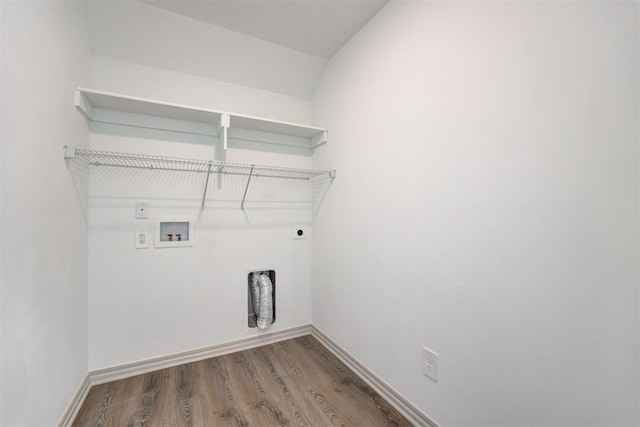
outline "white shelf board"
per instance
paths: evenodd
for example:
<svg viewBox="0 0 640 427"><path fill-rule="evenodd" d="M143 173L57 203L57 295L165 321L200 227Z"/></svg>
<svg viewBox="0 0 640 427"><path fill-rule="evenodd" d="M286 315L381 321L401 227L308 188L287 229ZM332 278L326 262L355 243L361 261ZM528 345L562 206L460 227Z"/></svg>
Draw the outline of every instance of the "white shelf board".
<svg viewBox="0 0 640 427"><path fill-rule="evenodd" d="M225 112L137 97L79 87L76 90L76 105L91 121L93 117L93 109L102 109L196 122L207 123L225 126L224 115L230 117L229 128L254 132L260 132L288 137L302 138L308 141L308 148L313 148L326 142L326 129L286 122ZM262 142L269 143L270 138L266 137Z"/></svg>
<svg viewBox="0 0 640 427"><path fill-rule="evenodd" d="M223 113L218 111L178 104L165 102L143 98L78 87L76 94L76 106L82 110L92 120L92 109L98 108L152 116L197 122L219 124Z"/></svg>
<svg viewBox="0 0 640 427"><path fill-rule="evenodd" d="M299 137L310 139L315 137L325 132L325 129L279 121L269 120L261 118L248 116L234 115L232 114L230 118L231 122L231 128L239 128L263 132Z"/></svg>

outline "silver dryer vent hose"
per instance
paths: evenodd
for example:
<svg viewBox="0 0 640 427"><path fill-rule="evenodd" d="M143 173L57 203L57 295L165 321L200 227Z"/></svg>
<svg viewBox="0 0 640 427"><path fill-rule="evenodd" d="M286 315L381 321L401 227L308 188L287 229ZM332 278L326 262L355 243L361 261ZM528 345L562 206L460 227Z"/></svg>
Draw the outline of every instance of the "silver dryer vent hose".
<svg viewBox="0 0 640 427"><path fill-rule="evenodd" d="M254 272L252 279L252 291L254 312L257 317L257 325L259 329L264 329L272 323L273 319L273 302L272 298L273 294L273 285L268 275L261 272Z"/></svg>

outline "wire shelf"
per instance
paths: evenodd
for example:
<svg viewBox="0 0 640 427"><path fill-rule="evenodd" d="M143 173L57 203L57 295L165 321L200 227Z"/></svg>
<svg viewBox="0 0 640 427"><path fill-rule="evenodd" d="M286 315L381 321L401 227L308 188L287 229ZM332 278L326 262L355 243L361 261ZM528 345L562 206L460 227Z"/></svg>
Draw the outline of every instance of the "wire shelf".
<svg viewBox="0 0 640 427"><path fill-rule="evenodd" d="M202 201L202 207L204 207L209 179L211 173L227 175L243 175L248 177L240 209L243 209L249 185L252 177L276 178L306 180L322 176L335 178L335 170L313 170L227 162L211 160L190 159L118 152L83 149L64 147L64 157L68 160L83 160L96 167L117 167L155 170L178 171L201 173L207 174Z"/></svg>
<svg viewBox="0 0 640 427"><path fill-rule="evenodd" d="M72 148L65 148L65 159L84 159L90 164L96 166L102 166L119 167L204 173L212 173L261 177L292 179L310 179L318 176L327 175L333 178L335 171L302 169L269 166L206 160L190 159L117 152Z"/></svg>

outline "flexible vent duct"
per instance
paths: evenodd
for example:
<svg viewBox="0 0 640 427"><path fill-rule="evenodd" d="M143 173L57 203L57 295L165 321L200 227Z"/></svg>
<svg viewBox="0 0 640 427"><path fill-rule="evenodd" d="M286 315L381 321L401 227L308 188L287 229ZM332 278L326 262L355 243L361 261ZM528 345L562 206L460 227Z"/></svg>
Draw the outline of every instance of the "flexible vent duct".
<svg viewBox="0 0 640 427"><path fill-rule="evenodd" d="M253 273L252 282L252 291L254 311L257 317L257 325L259 329L264 329L273 323L273 286L271 280L268 275L260 272Z"/></svg>
<svg viewBox="0 0 640 427"><path fill-rule="evenodd" d="M252 294L251 300L253 308L253 312L256 317L256 322L257 324L257 319L259 312L260 290L259 291L258 278L263 273L259 272L253 272L252 276L251 289L251 296Z"/></svg>

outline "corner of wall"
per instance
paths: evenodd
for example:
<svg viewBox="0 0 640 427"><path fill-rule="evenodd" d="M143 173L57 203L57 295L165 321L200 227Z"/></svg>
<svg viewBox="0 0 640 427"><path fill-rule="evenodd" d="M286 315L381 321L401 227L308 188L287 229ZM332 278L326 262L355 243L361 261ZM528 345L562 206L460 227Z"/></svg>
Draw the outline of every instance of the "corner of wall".
<svg viewBox="0 0 640 427"><path fill-rule="evenodd" d="M4 38L4 34L2 30L4 27L3 16L4 2L0 1L0 242L2 242L2 232L3 228L2 209L3 200L2 185L3 158L4 136L2 131L3 127L4 110L3 93L4 81L2 77L4 60L3 54ZM3 424L3 353L1 349L2 345L3 325L2 304L0 304L0 425ZM2 270L2 247L0 243L0 301L2 301L2 292L3 294L2 279L3 275Z"/></svg>

